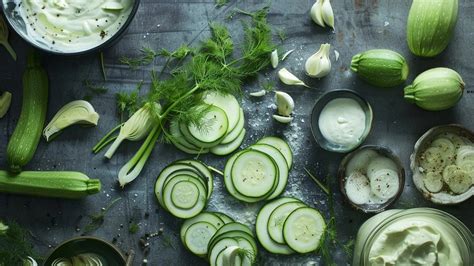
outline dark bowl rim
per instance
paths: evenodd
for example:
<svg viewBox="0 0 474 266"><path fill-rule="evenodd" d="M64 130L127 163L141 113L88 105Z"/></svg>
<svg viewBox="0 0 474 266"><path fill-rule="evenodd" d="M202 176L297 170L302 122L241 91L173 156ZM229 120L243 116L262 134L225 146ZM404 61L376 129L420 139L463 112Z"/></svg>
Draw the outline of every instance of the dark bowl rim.
<svg viewBox="0 0 474 266"><path fill-rule="evenodd" d="M89 240L96 241L113 249L116 253L120 255L120 258L123 262L125 266L127 258L126 257L117 247L110 243L100 238L93 236L77 236L79 237L74 237L64 241L58 245L46 256L44 261L46 262L55 252L59 250L65 245L78 240Z"/></svg>
<svg viewBox="0 0 474 266"><path fill-rule="evenodd" d="M372 130L373 126L373 121L374 117L373 110L371 104L367 100L354 90L344 89L337 89L335 90L331 90L324 93L319 97L316 100L311 110L310 121L310 127L311 133L318 146L327 151L332 152L343 154L346 154L356 150L362 145ZM315 113L315 109L319 102L323 99L327 97L331 94L335 94L336 93L348 93L353 95L365 103L367 107L370 112L370 125L367 130L367 134L365 134L359 144L355 146L350 149L337 151L338 150L332 150L322 146L319 142L316 136L315 131L316 130L313 125L313 121L316 115Z"/></svg>
<svg viewBox="0 0 474 266"><path fill-rule="evenodd" d="M339 185L340 191L343 196L344 200L352 207L357 210L366 213L378 213L383 211L387 209L393 205L399 198L403 192L406 179L406 171L401 160L398 155L389 148L383 145L364 145L349 153L342 159L339 165L337 172L337 176L339 181ZM389 199L386 203L380 204L380 207L375 209L367 209L362 206L358 204L353 203L348 197L345 191L345 167L349 161L354 156L359 152L367 149L375 150L378 154L381 150L383 153L383 155L389 155L390 159L394 160L398 167L399 179L399 186L396 195Z"/></svg>
<svg viewBox="0 0 474 266"><path fill-rule="evenodd" d="M128 28L133 20L137 12L140 5L141 0L134 0L133 7L127 19L120 29L107 40L99 45L86 50L81 51L77 52L63 52L53 51L40 46L32 42L22 34L18 33L17 30L10 21L10 17L5 13L4 1L2 0L1 7L3 15L7 22L9 26L15 33L17 35L22 39L35 48L49 54L63 56L80 56L88 54L92 54L94 52L101 51L111 45L120 38L121 38L124 33Z"/></svg>

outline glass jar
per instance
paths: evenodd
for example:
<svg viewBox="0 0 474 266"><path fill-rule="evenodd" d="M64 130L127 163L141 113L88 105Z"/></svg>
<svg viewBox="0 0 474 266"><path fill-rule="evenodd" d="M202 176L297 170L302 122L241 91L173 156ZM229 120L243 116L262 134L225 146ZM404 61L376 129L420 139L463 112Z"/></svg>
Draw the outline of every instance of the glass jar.
<svg viewBox="0 0 474 266"><path fill-rule="evenodd" d="M453 216L445 212L436 209L428 208L415 208L405 210L389 210L376 215L367 220L360 228L357 234L354 250L353 265L358 266L370 265L370 254L375 242L382 239L381 237L391 225L395 225L406 223L412 225L416 223L422 223L431 227L441 234L441 241L448 241L450 250L457 250L462 261L463 265L471 266L474 265L474 238L471 232L463 223ZM395 246L392 241L392 247Z"/></svg>

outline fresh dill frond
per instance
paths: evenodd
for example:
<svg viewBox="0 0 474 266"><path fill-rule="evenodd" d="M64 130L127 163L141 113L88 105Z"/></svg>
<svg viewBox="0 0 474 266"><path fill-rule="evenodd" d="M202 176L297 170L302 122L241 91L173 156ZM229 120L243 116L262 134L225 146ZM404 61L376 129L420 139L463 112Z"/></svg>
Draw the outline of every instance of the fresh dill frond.
<svg viewBox="0 0 474 266"><path fill-rule="evenodd" d="M105 216L107 213L121 198L117 198L110 202L108 206L104 208L98 213L91 215L88 216L90 220L90 222L84 227L84 231L83 235L85 235L91 233L95 231L102 226L105 220Z"/></svg>
<svg viewBox="0 0 474 266"><path fill-rule="evenodd" d="M172 241L170 237L165 235L162 235L161 237L163 245L166 247L169 247L175 249L174 244L173 246Z"/></svg>
<svg viewBox="0 0 474 266"><path fill-rule="evenodd" d="M129 226L129 233L132 234L136 234L139 230L139 226L136 222L132 221Z"/></svg>
<svg viewBox="0 0 474 266"><path fill-rule="evenodd" d="M173 51L170 51L164 48L162 48L158 54L159 55L167 58L178 59L178 60L183 59L194 52L193 51L187 44L184 44L180 46L180 47Z"/></svg>
<svg viewBox="0 0 474 266"><path fill-rule="evenodd" d="M31 234L27 230L23 228L15 222L11 221L5 224L0 221L0 227L2 228L0 232L0 265L23 265L24 260L29 256L36 257L36 255L33 250L33 246L30 241L31 241Z"/></svg>
<svg viewBox="0 0 474 266"><path fill-rule="evenodd" d="M217 23L212 23L208 26L210 26L212 37L202 42L202 44L200 52L221 62L225 63L227 57L233 53L234 49L234 44L229 32L227 28Z"/></svg>
<svg viewBox="0 0 474 266"><path fill-rule="evenodd" d="M144 81L142 81L137 84L137 86L131 93L123 92L116 93L117 106L123 121L123 117L125 113L129 116L130 116L135 112L143 105L143 101L144 101L140 95L139 95L143 82Z"/></svg>
<svg viewBox="0 0 474 266"><path fill-rule="evenodd" d="M102 95L108 92L108 88L102 85L97 85L92 83L90 80L87 79L83 81L83 85L86 87L87 91L86 95L83 98L83 100L89 101L93 99L94 96Z"/></svg>
<svg viewBox="0 0 474 266"><path fill-rule="evenodd" d="M140 50L141 55L137 57L133 58L129 57L122 57L118 60L123 64L127 65L132 69L137 69L138 67L151 64L154 60L159 54L154 51L153 49L145 47Z"/></svg>
<svg viewBox="0 0 474 266"><path fill-rule="evenodd" d="M272 82L269 81L262 83L261 87L267 92L271 92L275 90L275 84Z"/></svg>
<svg viewBox="0 0 474 266"><path fill-rule="evenodd" d="M221 7L225 5L230 1L228 0L215 0L216 7Z"/></svg>

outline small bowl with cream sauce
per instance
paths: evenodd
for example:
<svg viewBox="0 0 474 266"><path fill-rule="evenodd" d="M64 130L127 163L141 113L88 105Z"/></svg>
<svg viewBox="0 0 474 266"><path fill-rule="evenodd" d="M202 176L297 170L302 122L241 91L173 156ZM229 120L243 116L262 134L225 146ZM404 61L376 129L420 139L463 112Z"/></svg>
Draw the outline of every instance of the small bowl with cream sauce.
<svg viewBox="0 0 474 266"><path fill-rule="evenodd" d="M354 91L348 90L334 90L326 93L317 100L313 108L311 118L311 128L313 136L320 147L331 152L346 153L355 149L363 143L371 130L373 117L372 109L369 103Z"/></svg>
<svg viewBox="0 0 474 266"><path fill-rule="evenodd" d="M368 213L381 212L396 201L403 191L405 179L405 171L400 160L397 155L387 148L382 146L366 145L350 153L344 157L340 164L338 172L338 176L341 192L348 203L356 209Z"/></svg>
<svg viewBox="0 0 474 266"><path fill-rule="evenodd" d="M120 38L131 22L138 8L140 0L2 0L3 12L10 26L26 41L37 48L50 53L62 55L79 55L100 50L112 44Z"/></svg>

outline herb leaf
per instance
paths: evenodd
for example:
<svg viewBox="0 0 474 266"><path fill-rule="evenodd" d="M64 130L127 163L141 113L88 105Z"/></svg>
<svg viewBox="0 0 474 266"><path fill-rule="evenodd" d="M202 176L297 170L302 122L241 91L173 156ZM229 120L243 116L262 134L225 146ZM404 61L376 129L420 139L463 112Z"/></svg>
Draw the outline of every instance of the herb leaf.
<svg viewBox="0 0 474 266"><path fill-rule="evenodd" d="M105 220L105 216L107 213L121 198L119 197L110 202L108 206L104 208L98 213L91 215L88 216L90 220L89 224L88 224L84 227L84 231L83 235L85 235L95 231L99 228L101 227Z"/></svg>
<svg viewBox="0 0 474 266"><path fill-rule="evenodd" d="M35 257L35 253L33 251L33 247L30 241L30 233L15 222L8 222L7 224L3 224L0 220L0 265L23 265L23 261L29 256Z"/></svg>
<svg viewBox="0 0 474 266"><path fill-rule="evenodd" d="M128 57L122 57L118 60L123 64L124 64L128 65L131 69L136 69L140 66L147 65L151 64L153 61L158 55L153 49L149 48L143 48L140 50L141 54L139 57L132 58Z"/></svg>

